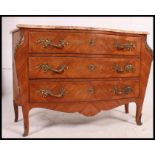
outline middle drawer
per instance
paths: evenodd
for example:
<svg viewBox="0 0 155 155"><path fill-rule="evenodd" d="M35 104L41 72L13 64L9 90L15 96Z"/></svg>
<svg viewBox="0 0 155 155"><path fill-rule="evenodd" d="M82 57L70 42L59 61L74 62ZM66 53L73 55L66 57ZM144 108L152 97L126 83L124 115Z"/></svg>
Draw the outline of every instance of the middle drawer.
<svg viewBox="0 0 155 155"><path fill-rule="evenodd" d="M29 60L29 77L32 78L99 78L120 77L137 77L139 76L140 64L140 60L137 58L93 58L87 57L89 58L73 57L30 57Z"/></svg>

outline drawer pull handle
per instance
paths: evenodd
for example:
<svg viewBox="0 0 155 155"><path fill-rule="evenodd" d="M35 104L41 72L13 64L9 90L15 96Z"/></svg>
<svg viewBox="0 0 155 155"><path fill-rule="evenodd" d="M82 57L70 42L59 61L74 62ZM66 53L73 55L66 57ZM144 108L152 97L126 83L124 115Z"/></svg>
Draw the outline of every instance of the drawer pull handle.
<svg viewBox="0 0 155 155"><path fill-rule="evenodd" d="M38 68L44 72L46 72L50 70L51 71L55 73L60 73L64 72L64 70L68 68L66 65L62 65L59 67L58 68L58 69L53 68L47 64L41 64L36 67Z"/></svg>
<svg viewBox="0 0 155 155"><path fill-rule="evenodd" d="M124 44L120 44L120 43L116 41L115 44L115 48L119 50L126 50L130 51L136 48L136 44L133 42L128 42Z"/></svg>
<svg viewBox="0 0 155 155"><path fill-rule="evenodd" d="M64 44L66 44L68 43L64 40L60 40L58 44L55 44L51 42L53 41L46 39L40 39L36 41L38 42L37 43L41 44L43 48L48 48L46 47L50 46L61 49L62 48L66 45Z"/></svg>
<svg viewBox="0 0 155 155"><path fill-rule="evenodd" d="M39 91L42 96L42 97L53 96L51 97L62 98L63 97L65 92L64 88L61 88L58 94L53 94L53 92L51 90L47 89L40 89Z"/></svg>
<svg viewBox="0 0 155 155"><path fill-rule="evenodd" d="M119 89L114 87L113 89L113 93L116 95L128 94L132 92L133 90L131 87L127 86L126 85L123 89Z"/></svg>
<svg viewBox="0 0 155 155"><path fill-rule="evenodd" d="M120 65L116 64L113 66L113 69L118 73L131 72L135 71L134 70L134 66L131 64L127 64L123 67L125 68L118 66Z"/></svg>

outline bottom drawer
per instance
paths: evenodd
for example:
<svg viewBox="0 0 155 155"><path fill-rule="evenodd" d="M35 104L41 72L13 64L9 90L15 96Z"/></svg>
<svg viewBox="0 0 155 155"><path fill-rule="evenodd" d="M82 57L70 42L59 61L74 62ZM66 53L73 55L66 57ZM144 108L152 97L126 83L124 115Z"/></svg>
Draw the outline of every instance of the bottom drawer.
<svg viewBox="0 0 155 155"><path fill-rule="evenodd" d="M119 99L130 98L135 98L139 96L139 81L137 80L117 80L113 81L95 80L76 80L72 81L46 80L30 80L30 102L38 102L36 103L43 102L66 102L87 101L92 102L90 101L105 100Z"/></svg>

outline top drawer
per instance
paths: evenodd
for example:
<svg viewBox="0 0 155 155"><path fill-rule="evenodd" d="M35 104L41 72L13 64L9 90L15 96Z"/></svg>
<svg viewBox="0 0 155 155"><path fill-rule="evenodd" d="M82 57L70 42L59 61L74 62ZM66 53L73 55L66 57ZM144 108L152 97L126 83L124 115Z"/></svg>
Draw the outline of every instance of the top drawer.
<svg viewBox="0 0 155 155"><path fill-rule="evenodd" d="M140 37L128 36L116 35L102 34L90 32L74 32L59 30L52 31L46 32L41 31L35 32L30 32L29 37L29 52L32 53L73 53L94 54L104 54L123 55L140 55L141 38Z"/></svg>

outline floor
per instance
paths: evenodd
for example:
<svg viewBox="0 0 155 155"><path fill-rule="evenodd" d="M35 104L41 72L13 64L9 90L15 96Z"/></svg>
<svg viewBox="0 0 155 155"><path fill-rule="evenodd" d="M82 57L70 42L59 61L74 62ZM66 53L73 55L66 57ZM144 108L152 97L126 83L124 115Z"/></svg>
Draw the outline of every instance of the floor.
<svg viewBox="0 0 155 155"><path fill-rule="evenodd" d="M151 94L147 94L144 102L143 115L142 119L143 125L139 126L136 125L134 116L135 114L135 104L133 103L130 104L130 113L125 115L124 110L124 106L121 106L115 109L108 111L104 111L100 113L93 117L86 117L80 114L76 113L71 114L59 112L54 111L45 109L33 109L30 112L30 130L28 138L153 138L153 101L150 102L150 96ZM20 107L19 114L19 120L16 124L14 121L14 114L12 102L12 87L11 83L12 75L12 70L3 70L3 79L2 114L2 138L22 138L23 130L23 122L21 109Z"/></svg>

